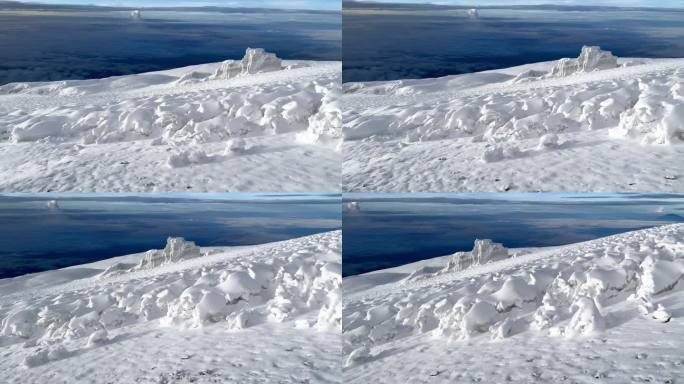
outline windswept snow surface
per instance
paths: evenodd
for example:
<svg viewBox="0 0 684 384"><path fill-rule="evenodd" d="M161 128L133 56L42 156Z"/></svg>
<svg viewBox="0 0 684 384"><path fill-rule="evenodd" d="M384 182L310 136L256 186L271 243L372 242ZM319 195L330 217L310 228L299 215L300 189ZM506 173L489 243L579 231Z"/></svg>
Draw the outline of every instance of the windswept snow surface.
<svg viewBox="0 0 684 384"><path fill-rule="evenodd" d="M170 238L165 250L153 251L168 256L152 258L150 253L133 255L0 281L0 375L3 383L331 383L341 381L341 233L336 231L276 243L232 248L199 248L181 238Z"/></svg>
<svg viewBox="0 0 684 384"><path fill-rule="evenodd" d="M625 233L586 242L557 247L509 250L510 257L473 266L460 271L447 268L451 255L344 279L343 331L345 363L344 380L351 383L434 383L500 383L504 382L537 383L676 383L684 374L684 224L674 224Z"/></svg>
<svg viewBox="0 0 684 384"><path fill-rule="evenodd" d="M533 64L500 70L431 79L345 84L345 94L342 99L344 144L343 189L349 192L377 191L385 192L526 191L681 191L684 187L684 174L680 165L684 162L684 59L618 59L597 47L584 47L579 58Z"/></svg>
<svg viewBox="0 0 684 384"><path fill-rule="evenodd" d="M0 87L0 190L16 192L29 191L81 191L132 192L189 190L198 192L215 191L280 191L284 192L339 190L341 129L341 113L336 102L340 94L341 63L337 62L283 61L260 49L248 49L243 59L150 73L93 80L9 84ZM242 143L240 150L234 150L236 140Z"/></svg>

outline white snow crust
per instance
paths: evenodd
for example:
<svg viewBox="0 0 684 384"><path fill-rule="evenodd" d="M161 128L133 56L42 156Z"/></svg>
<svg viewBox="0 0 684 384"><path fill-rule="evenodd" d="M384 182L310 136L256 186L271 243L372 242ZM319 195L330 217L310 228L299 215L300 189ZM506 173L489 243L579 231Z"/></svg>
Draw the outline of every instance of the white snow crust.
<svg viewBox="0 0 684 384"><path fill-rule="evenodd" d="M673 224L625 233L576 244L556 247L512 250L510 256L460 270L444 268L453 262L451 255L344 279L343 336L345 361L344 380L351 383L436 382L567 382L581 383L674 382L684 376L684 361L681 353L684 343L684 224ZM422 278L415 278L421 270Z"/></svg>
<svg viewBox="0 0 684 384"><path fill-rule="evenodd" d="M557 191L681 191L684 187L684 175L678 165L684 161L684 59L619 59L597 47L584 47L578 58L526 65L512 68L431 79L345 84L345 94L342 99L344 148L343 189L352 192Z"/></svg>
<svg viewBox="0 0 684 384"><path fill-rule="evenodd" d="M37 383L54 382L85 383L222 383L303 382L332 383L341 381L340 333L341 329L341 233L337 231L257 246L200 248L180 238L170 238L166 248L85 265L0 280L0 377L7 383Z"/></svg>
<svg viewBox="0 0 684 384"><path fill-rule="evenodd" d="M445 269L448 271L461 271L475 265L481 265L491 261L496 261L504 259L509 256L508 251L502 244L493 242L488 239L476 239L474 245L472 252L456 252L451 258Z"/></svg>
<svg viewBox="0 0 684 384"><path fill-rule="evenodd" d="M90 80L8 84L0 87L0 189L14 191L98 191L115 192L174 191L190 189L194 191L285 191L339 190L341 115L337 102L340 94L341 66L339 62L284 61L262 49L248 49L243 59L142 74ZM249 149L225 154L226 143L232 140L244 141Z"/></svg>

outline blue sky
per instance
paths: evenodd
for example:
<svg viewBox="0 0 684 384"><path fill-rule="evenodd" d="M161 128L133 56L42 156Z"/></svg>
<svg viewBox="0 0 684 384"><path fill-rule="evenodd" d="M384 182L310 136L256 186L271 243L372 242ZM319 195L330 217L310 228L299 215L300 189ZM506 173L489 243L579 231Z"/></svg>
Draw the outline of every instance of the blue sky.
<svg viewBox="0 0 684 384"><path fill-rule="evenodd" d="M426 3L448 5L478 5L482 6L491 5L517 5L540 4L569 5L615 6L636 7L673 7L677 8L684 7L684 0L594 0L590 2L583 0L440 0L436 1L404 0L373 0L378 2L397 3Z"/></svg>
<svg viewBox="0 0 684 384"><path fill-rule="evenodd" d="M140 7L163 6L213 6L236 7L273 8L286 9L305 9L328 10L337 10L341 9L341 0L223 0L225 1L217 0L40 0L36 1L22 1L31 3L60 4L95 5L108 6Z"/></svg>

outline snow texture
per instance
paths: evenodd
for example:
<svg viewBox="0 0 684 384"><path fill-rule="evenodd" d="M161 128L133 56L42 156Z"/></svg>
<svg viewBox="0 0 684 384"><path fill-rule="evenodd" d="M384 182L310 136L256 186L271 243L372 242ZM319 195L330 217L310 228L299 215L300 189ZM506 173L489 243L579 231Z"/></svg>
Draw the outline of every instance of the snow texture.
<svg viewBox="0 0 684 384"><path fill-rule="evenodd" d="M681 191L684 187L684 176L679 165L684 159L684 59L666 59L650 60L616 59L612 54L597 47L584 47L578 58L526 65L512 68L431 79L345 84L341 105L343 113L343 190L351 192L572 191Z"/></svg>
<svg viewBox="0 0 684 384"><path fill-rule="evenodd" d="M340 62L283 61L262 49L248 49L242 60L202 65L157 72L92 80L7 84L0 88L0 189L14 191L81 191L130 192L191 190L196 192L209 191L284 191L339 190L341 127L341 114L337 103L340 93ZM224 153L228 142L243 142L248 149Z"/></svg>
<svg viewBox="0 0 684 384"><path fill-rule="evenodd" d="M590 383L598 381L612 383L639 382L673 382L684 374L681 350L684 346L684 282L684 224L674 224L635 231L566 246L515 250L513 256L501 258L465 269L444 268L453 265L453 256L446 256L344 279L343 348L346 363L344 373L345 382L355 383L432 382L565 382ZM435 271L415 280L416 271Z"/></svg>
<svg viewBox="0 0 684 384"><path fill-rule="evenodd" d="M179 383L341 382L340 334L341 328L341 235L339 231L257 246L200 248L180 238L170 238L165 249L107 260L87 265L0 280L0 349L4 358L0 361L0 375L6 383L84 382Z"/></svg>

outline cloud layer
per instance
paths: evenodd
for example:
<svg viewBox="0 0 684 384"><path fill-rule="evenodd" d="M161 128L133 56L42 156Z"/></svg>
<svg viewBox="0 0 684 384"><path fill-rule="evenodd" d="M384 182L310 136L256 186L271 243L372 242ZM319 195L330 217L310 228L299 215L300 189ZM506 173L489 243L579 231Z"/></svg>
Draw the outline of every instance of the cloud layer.
<svg viewBox="0 0 684 384"><path fill-rule="evenodd" d="M306 9L337 10L341 9L341 0L231 0L226 1L214 0L108 0L41 0L36 2L47 4L66 4L89 5L114 6L131 7L165 7L208 6L233 7L246 7L286 9Z"/></svg>
<svg viewBox="0 0 684 384"><path fill-rule="evenodd" d="M373 0L377 2L390 3L421 4L426 3L441 5L475 5L479 6L506 5L523 5L546 4L556 5L583 6L587 5L596 6L633 7L673 7L675 8L684 7L684 1L680 0L594 0L589 3L585 0L440 0L436 1L396 0Z"/></svg>

